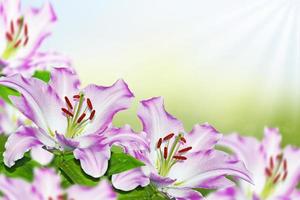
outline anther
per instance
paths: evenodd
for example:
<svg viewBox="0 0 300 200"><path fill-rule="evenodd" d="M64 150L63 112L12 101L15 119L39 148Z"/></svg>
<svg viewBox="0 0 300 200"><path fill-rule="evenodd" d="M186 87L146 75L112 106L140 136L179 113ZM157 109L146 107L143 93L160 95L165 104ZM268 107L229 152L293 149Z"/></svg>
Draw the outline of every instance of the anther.
<svg viewBox="0 0 300 200"><path fill-rule="evenodd" d="M90 99L88 97L87 99L87 104L89 109L92 110L93 110L93 106Z"/></svg>
<svg viewBox="0 0 300 200"><path fill-rule="evenodd" d="M14 25L12 20L10 23L10 30L12 35L14 35Z"/></svg>
<svg viewBox="0 0 300 200"><path fill-rule="evenodd" d="M24 33L26 37L28 34L28 27L26 23L24 27Z"/></svg>
<svg viewBox="0 0 300 200"><path fill-rule="evenodd" d="M192 148L193 147L189 147L182 149L177 152L179 153L184 153L191 150Z"/></svg>
<svg viewBox="0 0 300 200"><path fill-rule="evenodd" d="M174 135L174 133L170 133L170 134L164 137L163 140L166 141L171 139Z"/></svg>
<svg viewBox="0 0 300 200"><path fill-rule="evenodd" d="M73 107L68 97L66 96L64 97L67 104L70 109L73 109Z"/></svg>
<svg viewBox="0 0 300 200"><path fill-rule="evenodd" d="M288 160L284 159L283 164L284 171L287 171L287 161Z"/></svg>
<svg viewBox="0 0 300 200"><path fill-rule="evenodd" d="M84 118L85 118L86 114L87 113L83 113L79 118L77 121L77 123L81 123Z"/></svg>
<svg viewBox="0 0 300 200"><path fill-rule="evenodd" d="M23 21L24 20L20 17L17 21L18 26L22 26L21 25Z"/></svg>
<svg viewBox="0 0 300 200"><path fill-rule="evenodd" d="M265 168L265 174L269 177L273 176L272 175L272 172L269 168Z"/></svg>
<svg viewBox="0 0 300 200"><path fill-rule="evenodd" d="M275 185L281 176L280 172L279 174L277 174L273 181L273 182Z"/></svg>
<svg viewBox="0 0 300 200"><path fill-rule="evenodd" d="M73 114L71 112L64 108L60 109L67 115L73 117Z"/></svg>
<svg viewBox="0 0 300 200"><path fill-rule="evenodd" d="M79 99L80 97L80 95L74 95L73 98L75 99Z"/></svg>
<svg viewBox="0 0 300 200"><path fill-rule="evenodd" d="M175 159L180 160L186 160L188 158L184 156L178 156L176 155L172 157Z"/></svg>
<svg viewBox="0 0 300 200"><path fill-rule="evenodd" d="M157 148L159 149L161 146L162 142L162 138L159 138L158 142L157 143Z"/></svg>
<svg viewBox="0 0 300 200"><path fill-rule="evenodd" d="M19 44L20 46L21 40L20 39L14 44L14 48L18 48Z"/></svg>
<svg viewBox="0 0 300 200"><path fill-rule="evenodd" d="M186 143L186 139L183 137L181 137L180 140L184 143Z"/></svg>
<svg viewBox="0 0 300 200"><path fill-rule="evenodd" d="M11 34L7 32L6 35L6 39L10 42L14 41L13 40L13 38Z"/></svg>
<svg viewBox="0 0 300 200"><path fill-rule="evenodd" d="M28 39L27 35L23 43L23 47L24 45L25 47L28 42L29 38Z"/></svg>
<svg viewBox="0 0 300 200"><path fill-rule="evenodd" d="M90 115L89 120L92 120L94 118L95 114L95 112L97 111L93 110Z"/></svg>
<svg viewBox="0 0 300 200"><path fill-rule="evenodd" d="M277 160L280 161L282 160L283 156L282 154L278 154L276 157Z"/></svg>
<svg viewBox="0 0 300 200"><path fill-rule="evenodd" d="M283 177L282 176L282 181L285 181L286 177L287 177L288 173L289 172L285 171Z"/></svg>
<svg viewBox="0 0 300 200"><path fill-rule="evenodd" d="M270 157L270 169L272 170L274 167L274 162L273 157Z"/></svg>
<svg viewBox="0 0 300 200"><path fill-rule="evenodd" d="M164 156L163 154L164 158L165 159L166 159L168 154L168 150L167 147L164 147Z"/></svg>

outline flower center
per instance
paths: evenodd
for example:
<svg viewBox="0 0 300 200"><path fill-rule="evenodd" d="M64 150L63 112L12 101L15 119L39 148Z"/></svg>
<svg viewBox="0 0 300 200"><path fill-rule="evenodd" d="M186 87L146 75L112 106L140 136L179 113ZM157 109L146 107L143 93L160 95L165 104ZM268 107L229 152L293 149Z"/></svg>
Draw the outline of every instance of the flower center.
<svg viewBox="0 0 300 200"><path fill-rule="evenodd" d="M288 168L287 170L288 165L287 160L283 158L283 154L280 154L276 156L272 156L269 158L269 162L268 165L265 169L266 181L264 188L261 194L262 199L266 199L272 192L277 184L285 181L288 174Z"/></svg>
<svg viewBox="0 0 300 200"><path fill-rule="evenodd" d="M158 139L156 148L158 156L157 157L156 167L159 173L159 175L163 176L167 176L169 172L173 165L174 165L178 162L183 162L188 159L187 158L184 154L192 149L192 147L191 146L185 147L186 141L182 134L178 134L176 137L174 133L170 133L163 138Z"/></svg>
<svg viewBox="0 0 300 200"><path fill-rule="evenodd" d="M85 99L84 94L80 93L81 94L75 95L73 97L73 105L67 96L65 96L66 108L61 108L62 112L63 112L64 116L66 116L68 123L66 135L66 137L71 138L73 138L81 134L84 130L88 123L92 121L94 119L96 111L94 110L93 105L90 99L88 98Z"/></svg>
<svg viewBox="0 0 300 200"><path fill-rule="evenodd" d="M2 58L7 59L14 55L18 49L22 46L26 46L28 42L29 39L28 34L28 26L24 21L24 17L21 17L16 20L11 20L10 23L8 30L6 32L6 39L7 43L6 48L3 53L2 56Z"/></svg>

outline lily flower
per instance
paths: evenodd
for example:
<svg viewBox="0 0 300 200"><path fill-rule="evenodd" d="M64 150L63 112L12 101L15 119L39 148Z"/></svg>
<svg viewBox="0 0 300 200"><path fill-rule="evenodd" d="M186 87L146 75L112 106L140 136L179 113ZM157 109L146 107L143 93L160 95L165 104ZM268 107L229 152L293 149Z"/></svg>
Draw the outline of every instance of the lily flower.
<svg viewBox="0 0 300 200"><path fill-rule="evenodd" d="M299 199L299 194L295 191L300 180L300 162L297 161L300 157L300 150L291 146L288 146L281 150L281 136L278 129L274 128L265 128L264 138L261 142L253 137L244 137L237 134L232 134L224 137L220 144L230 149L240 159L244 161L248 169L252 174L254 185L247 185L243 182L239 182L239 186L228 188L225 190L218 191L212 194L209 199L216 199L245 200L249 199L262 200L281 200L285 199L294 200Z"/></svg>
<svg viewBox="0 0 300 200"><path fill-rule="evenodd" d="M114 141L131 141L136 142L137 134L125 135L115 135L109 138L106 137L106 130L112 122L113 117L116 113L129 107L133 98L133 95L126 84L123 80L119 80L110 87L105 87L91 84L81 90L79 87L80 83L76 74L72 71L66 68L54 68L51 74L51 79L48 84L36 78L25 78L19 75L0 78L0 84L10 87L20 92L22 96L11 96L10 99L19 110L34 123L35 126L22 126L14 133L10 135L5 145L4 160L5 165L9 167L13 166L16 160L22 158L25 152L35 147L42 147L49 151L73 151L75 158L80 160L81 167L87 174L96 177L102 176L106 171L110 154L110 149L111 145Z"/></svg>
<svg viewBox="0 0 300 200"><path fill-rule="evenodd" d="M42 53L37 51L44 40L46 38L50 35L52 26L57 20L57 18L51 5L49 2L45 3L40 9L32 8L28 9L24 12L22 12L21 7L20 0L2 0L0 3L0 35L1 39L0 48L0 71L6 75L10 75L17 72L25 72L28 70L36 69L42 65L36 65L36 60L42 61L44 58L43 67L53 64L60 64L64 65L70 62L65 56L61 56L56 53L48 52L50 53Z"/></svg>
<svg viewBox="0 0 300 200"><path fill-rule="evenodd" d="M159 190L167 194L169 197L179 199L202 199L201 194L193 189L198 188L213 189L231 186L233 183L224 176L230 175L241 178L247 181L251 182L248 172L243 163L223 152L214 149L214 147L221 137L217 130L207 123L201 125L197 124L190 133L185 133L182 123L165 111L163 99L158 97L142 101L138 110L138 115L143 125L143 132L139 134L149 139L148 146L145 150L141 150L132 146L128 147L124 147L124 150L144 162L146 166L113 175L112 180L113 186L118 189L126 191L132 190L138 186L146 186L150 181L157 186ZM119 134L131 133L133 131L128 128L127 129L119 130Z"/></svg>
<svg viewBox="0 0 300 200"><path fill-rule="evenodd" d="M34 169L34 179L32 183L30 183L22 179L8 178L3 175L0 175L0 190L4 197L3 199L16 200L62 200L66 199L65 196L68 196L68 199L78 200L82 199L97 200L95 199L116 200L116 195L111 186L106 180L102 180L97 186L93 187L85 187L74 185L69 188L65 191L60 186L61 181L60 176L56 174L54 170L45 168L46 169Z"/></svg>

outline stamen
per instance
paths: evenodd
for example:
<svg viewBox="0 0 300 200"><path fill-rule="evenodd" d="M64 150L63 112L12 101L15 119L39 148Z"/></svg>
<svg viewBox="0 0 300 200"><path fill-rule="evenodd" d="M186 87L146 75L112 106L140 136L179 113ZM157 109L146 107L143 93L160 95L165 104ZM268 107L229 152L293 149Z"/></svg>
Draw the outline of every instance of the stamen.
<svg viewBox="0 0 300 200"><path fill-rule="evenodd" d="M287 171L287 160L285 158L283 164L284 171Z"/></svg>
<svg viewBox="0 0 300 200"><path fill-rule="evenodd" d="M92 120L94 118L95 114L95 112L97 111L93 110L90 115L89 120Z"/></svg>
<svg viewBox="0 0 300 200"><path fill-rule="evenodd" d="M18 48L19 44L20 46L21 40L20 39L15 43L14 48Z"/></svg>
<svg viewBox="0 0 300 200"><path fill-rule="evenodd" d="M73 109L73 107L68 97L66 96L64 97L67 104L70 109Z"/></svg>
<svg viewBox="0 0 300 200"><path fill-rule="evenodd" d="M79 99L80 97L80 95L74 95L73 98L75 99Z"/></svg>
<svg viewBox="0 0 300 200"><path fill-rule="evenodd" d="M24 26L24 33L26 37L28 34L28 27L26 23Z"/></svg>
<svg viewBox="0 0 300 200"><path fill-rule="evenodd" d="M164 137L163 140L166 141L171 139L174 135L174 133L170 133L170 134Z"/></svg>
<svg viewBox="0 0 300 200"><path fill-rule="evenodd" d="M90 110L93 110L93 106L90 99L88 97L87 100L87 104Z"/></svg>
<svg viewBox="0 0 300 200"><path fill-rule="evenodd" d="M168 148L166 147L164 147L164 159L166 159L168 154Z"/></svg>
<svg viewBox="0 0 300 200"><path fill-rule="evenodd" d="M10 30L12 35L14 35L14 25L12 20L10 23Z"/></svg>
<svg viewBox="0 0 300 200"><path fill-rule="evenodd" d="M278 154L276 157L277 160L280 161L282 160L283 156L282 154Z"/></svg>
<svg viewBox="0 0 300 200"><path fill-rule="evenodd" d="M276 184L279 179L281 175L281 173L277 174L273 181L274 184Z"/></svg>
<svg viewBox="0 0 300 200"><path fill-rule="evenodd" d="M179 153L184 153L192 149L192 147L188 147L183 149L182 149L177 152Z"/></svg>
<svg viewBox="0 0 300 200"><path fill-rule="evenodd" d="M188 158L184 156L180 156L176 155L172 157L179 160L186 160Z"/></svg>
<svg viewBox="0 0 300 200"><path fill-rule="evenodd" d="M23 18L20 17L17 21L18 26L22 26L21 25L23 21Z"/></svg>
<svg viewBox="0 0 300 200"><path fill-rule="evenodd" d="M288 174L288 171L285 171L283 177L282 176L282 181L286 181L285 180Z"/></svg>
<svg viewBox="0 0 300 200"><path fill-rule="evenodd" d="M265 172L268 177L271 177L272 176L272 172L269 168L265 168Z"/></svg>
<svg viewBox="0 0 300 200"><path fill-rule="evenodd" d="M186 139L183 137L181 137L180 140L184 143L186 143Z"/></svg>
<svg viewBox="0 0 300 200"><path fill-rule="evenodd" d="M272 155L270 158L270 169L272 170L274 167L274 163Z"/></svg>
<svg viewBox="0 0 300 200"><path fill-rule="evenodd" d="M23 46L27 46L26 45L28 42L29 38L27 37L26 37L24 42L23 45Z"/></svg>
<svg viewBox="0 0 300 200"><path fill-rule="evenodd" d="M11 34L7 32L6 35L6 39L10 42L14 41L13 40L13 38Z"/></svg>
<svg viewBox="0 0 300 200"><path fill-rule="evenodd" d="M73 117L73 114L71 112L64 108L60 109L67 115Z"/></svg>
<svg viewBox="0 0 300 200"><path fill-rule="evenodd" d="M84 118L86 115L86 113L83 113L79 118L77 121L77 123L81 123Z"/></svg>
<svg viewBox="0 0 300 200"><path fill-rule="evenodd" d="M162 138L159 138L158 142L157 143L157 148L159 149L161 146L162 142Z"/></svg>

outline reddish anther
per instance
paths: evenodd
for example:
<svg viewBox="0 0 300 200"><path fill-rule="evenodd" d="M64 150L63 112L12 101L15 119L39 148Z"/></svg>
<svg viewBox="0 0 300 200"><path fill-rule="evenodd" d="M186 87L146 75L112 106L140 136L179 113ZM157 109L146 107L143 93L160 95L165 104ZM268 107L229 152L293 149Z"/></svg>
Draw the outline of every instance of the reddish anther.
<svg viewBox="0 0 300 200"><path fill-rule="evenodd" d="M165 141L170 140L174 135L174 133L171 133L169 134L162 139Z"/></svg>
<svg viewBox="0 0 300 200"><path fill-rule="evenodd" d="M84 118L85 118L86 114L87 113L83 113L79 118L77 121L77 123L81 123Z"/></svg>
<svg viewBox="0 0 300 200"><path fill-rule="evenodd" d="M70 109L73 109L73 107L68 97L66 96L64 97L67 104Z"/></svg>
<svg viewBox="0 0 300 200"><path fill-rule="evenodd" d="M20 17L17 21L18 26L22 26L21 25L23 21L24 20Z"/></svg>
<svg viewBox="0 0 300 200"><path fill-rule="evenodd" d="M191 147L186 147L186 148L179 150L178 153L184 153L191 150L193 148Z"/></svg>
<svg viewBox="0 0 300 200"><path fill-rule="evenodd" d="M286 177L287 177L288 173L289 172L285 171L283 177L282 176L282 181L285 181Z"/></svg>
<svg viewBox="0 0 300 200"><path fill-rule="evenodd" d="M180 140L184 143L186 143L186 139L183 137L181 137Z"/></svg>
<svg viewBox="0 0 300 200"><path fill-rule="evenodd" d="M283 157L283 155L282 154L278 154L276 157L277 160L281 161Z"/></svg>
<svg viewBox="0 0 300 200"><path fill-rule="evenodd" d="M270 166L271 171L274 167L274 162L273 157L270 157L270 162L269 160L270 164L269 162Z"/></svg>
<svg viewBox="0 0 300 200"><path fill-rule="evenodd" d="M93 110L93 106L90 99L88 97L87 99L87 104L89 109L92 110Z"/></svg>
<svg viewBox="0 0 300 200"><path fill-rule="evenodd" d="M10 30L12 35L14 35L14 25L12 20L10 23Z"/></svg>
<svg viewBox="0 0 300 200"><path fill-rule="evenodd" d="M162 142L162 138L159 138L158 142L157 143L157 148L159 149L161 146Z"/></svg>
<svg viewBox="0 0 300 200"><path fill-rule="evenodd" d="M14 48L18 48L19 44L20 46L21 40L20 39L14 44Z"/></svg>
<svg viewBox="0 0 300 200"><path fill-rule="evenodd" d="M163 154L164 158L165 159L166 159L168 154L168 148L166 147L164 147L164 156Z"/></svg>
<svg viewBox="0 0 300 200"><path fill-rule="evenodd" d="M176 155L172 157L178 160L186 160L188 158L184 156L179 156Z"/></svg>
<svg viewBox="0 0 300 200"><path fill-rule="evenodd" d="M73 98L78 99L80 98L80 95L74 95Z"/></svg>
<svg viewBox="0 0 300 200"><path fill-rule="evenodd" d="M95 112L97 111L93 110L90 115L89 120L92 120L94 118L95 114Z"/></svg>
<svg viewBox="0 0 300 200"><path fill-rule="evenodd" d="M279 174L277 174L273 181L273 182L275 185L281 176L280 172Z"/></svg>
<svg viewBox="0 0 300 200"><path fill-rule="evenodd" d="M287 171L287 161L288 160L284 159L283 164L284 171Z"/></svg>
<svg viewBox="0 0 300 200"><path fill-rule="evenodd" d="M13 41L13 38L11 34L7 32L6 34L6 38L9 42Z"/></svg>
<svg viewBox="0 0 300 200"><path fill-rule="evenodd" d="M73 114L71 112L64 108L60 109L67 115L73 117Z"/></svg>
<svg viewBox="0 0 300 200"><path fill-rule="evenodd" d="M23 43L23 46L26 46L28 42L29 38L27 37L26 37Z"/></svg>
<svg viewBox="0 0 300 200"><path fill-rule="evenodd" d="M272 175L272 172L269 168L265 168L265 174L269 177L273 176Z"/></svg>
<svg viewBox="0 0 300 200"><path fill-rule="evenodd" d="M26 23L24 27L24 33L26 37L28 34L28 27Z"/></svg>

